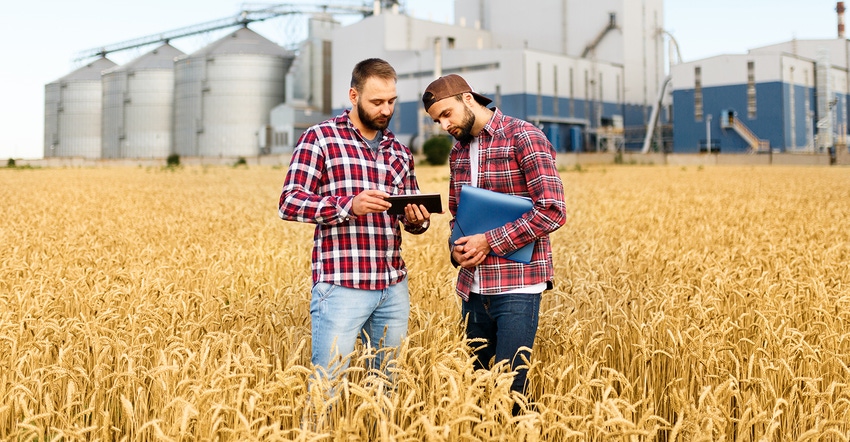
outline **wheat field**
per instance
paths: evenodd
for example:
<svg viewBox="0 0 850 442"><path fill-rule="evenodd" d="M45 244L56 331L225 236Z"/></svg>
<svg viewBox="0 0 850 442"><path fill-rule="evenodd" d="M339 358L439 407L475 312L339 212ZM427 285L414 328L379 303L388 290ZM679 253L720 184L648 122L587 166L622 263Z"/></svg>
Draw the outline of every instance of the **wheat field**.
<svg viewBox="0 0 850 442"><path fill-rule="evenodd" d="M850 441L850 168L613 166L564 169L568 223L552 236L556 270L555 290L544 293L539 330L529 370L530 398L510 396L510 373L503 368L474 372L463 337L453 285L455 274L445 251L448 215L435 215L431 229L420 237L404 234L403 255L411 272L410 335L398 352L393 383L364 369L369 353L356 352L347 373L331 386L311 382L309 299L312 226L277 219L277 203L285 167L235 167L129 168L0 170L2 211L0 261L0 439L19 441L260 441L290 440L307 441ZM422 191L447 194L447 167L417 166ZM525 413L512 417L512 403L518 402Z"/></svg>

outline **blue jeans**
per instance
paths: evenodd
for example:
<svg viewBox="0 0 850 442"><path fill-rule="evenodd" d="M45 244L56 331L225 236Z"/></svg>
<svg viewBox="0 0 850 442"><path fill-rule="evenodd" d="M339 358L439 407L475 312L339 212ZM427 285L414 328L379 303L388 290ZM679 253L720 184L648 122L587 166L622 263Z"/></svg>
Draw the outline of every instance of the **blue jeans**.
<svg viewBox="0 0 850 442"><path fill-rule="evenodd" d="M332 375L337 370L344 370L348 365L347 356L353 352L358 336L377 350L389 347L394 348L399 346L407 333L410 305L407 278L383 290L362 290L319 282L313 286L310 306L312 327L312 362L314 366L323 368L328 375ZM372 368L382 368L386 355L386 351L377 351Z"/></svg>
<svg viewBox="0 0 850 442"><path fill-rule="evenodd" d="M495 362L510 361L511 369L516 372L511 389L526 394L527 369L523 357L530 361L530 351L533 346L538 325L541 294L516 294L484 295L470 293L469 300L462 305L462 314L466 322L466 339L483 339L484 342L470 342L476 356L475 369L489 369L491 359L495 356Z"/></svg>

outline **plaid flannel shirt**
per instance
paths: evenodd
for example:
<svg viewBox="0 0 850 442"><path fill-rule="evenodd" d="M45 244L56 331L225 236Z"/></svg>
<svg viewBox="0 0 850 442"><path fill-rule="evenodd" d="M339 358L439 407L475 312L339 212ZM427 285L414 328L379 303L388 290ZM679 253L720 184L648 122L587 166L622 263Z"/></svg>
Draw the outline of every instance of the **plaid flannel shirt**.
<svg viewBox="0 0 850 442"><path fill-rule="evenodd" d="M526 121L504 115L495 107L493 116L478 136L479 150L478 187L506 194L528 197L534 201L534 208L518 220L484 233L494 253L505 254L536 240L530 264L523 264L489 254L479 266L480 294L495 294L544 282L551 282L554 274L549 234L564 224L566 220L563 184L557 169L552 145L539 129ZM456 143L450 154L451 174L449 192L449 209L452 215L451 227L454 226L458 199L462 185L471 183L469 146ZM467 301L473 281L473 271L460 267L456 290L458 294Z"/></svg>
<svg viewBox="0 0 850 442"><path fill-rule="evenodd" d="M377 151L370 149L359 131L353 126L347 109L340 115L310 128L303 133L294 150L279 202L279 216L285 220L316 223L312 256L312 277L314 283L325 282L346 287L370 290L381 290L402 280L408 273L400 253L401 239L400 223L410 232L417 235L428 228L406 224L403 215L389 215L385 212L355 216L352 210L354 196L367 189L381 190L389 194L420 193L414 172L414 158L409 149L398 141L392 132L386 129Z"/></svg>

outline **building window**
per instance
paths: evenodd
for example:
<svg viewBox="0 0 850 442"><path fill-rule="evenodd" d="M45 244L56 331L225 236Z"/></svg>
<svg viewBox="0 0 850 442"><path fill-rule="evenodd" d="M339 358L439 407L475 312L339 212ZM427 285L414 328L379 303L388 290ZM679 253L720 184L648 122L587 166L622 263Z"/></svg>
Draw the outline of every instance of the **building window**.
<svg viewBox="0 0 850 442"><path fill-rule="evenodd" d="M537 115L542 115L542 68L541 63L537 63L537 80L536 111Z"/></svg>
<svg viewBox="0 0 850 442"><path fill-rule="evenodd" d="M590 81L589 75L587 69L584 72L584 116L586 119L590 119Z"/></svg>
<svg viewBox="0 0 850 442"><path fill-rule="evenodd" d="M573 68L569 68L569 117L575 117L574 92L574 72Z"/></svg>
<svg viewBox="0 0 850 442"><path fill-rule="evenodd" d="M747 101L748 119L756 119L756 89L755 85L754 64L753 60L747 63L748 78L747 87Z"/></svg>
<svg viewBox="0 0 850 442"><path fill-rule="evenodd" d="M621 79L620 74L616 75L616 86L617 84L616 91L616 103L618 104L622 104L621 91Z"/></svg>
<svg viewBox="0 0 850 442"><path fill-rule="evenodd" d="M796 111L795 88L794 73L795 69L792 65L790 68L790 73L789 104L790 112L789 119L789 123L791 143L790 146L796 150Z"/></svg>
<svg viewBox="0 0 850 442"><path fill-rule="evenodd" d="M812 78L810 78L808 69L804 69L803 73L803 77L805 85L803 96L804 104L804 109L807 114L805 121L805 126L806 134L810 134L813 136L814 129L813 124L814 110L811 103L810 96L812 89ZM810 137L807 143L807 148L815 148Z"/></svg>
<svg viewBox="0 0 850 442"><path fill-rule="evenodd" d="M697 66L694 71L694 115L695 121L703 121L703 95L702 90L701 71L701 67Z"/></svg>
<svg viewBox="0 0 850 442"><path fill-rule="evenodd" d="M595 104L595 118L598 123L603 116L604 110L604 101L603 78L603 74L600 72L598 76L598 99Z"/></svg>
<svg viewBox="0 0 850 442"><path fill-rule="evenodd" d="M322 63L321 94L321 108L323 113L328 114L332 113L332 68L333 56L332 45L330 41L326 40L322 42L322 52L321 57Z"/></svg>
<svg viewBox="0 0 850 442"><path fill-rule="evenodd" d="M553 103L553 114L558 117L559 113L559 100L558 77L558 67L556 64L553 68L553 88L554 92Z"/></svg>
<svg viewBox="0 0 850 442"><path fill-rule="evenodd" d="M275 131L273 134L273 146L277 146L279 147L288 145L288 132Z"/></svg>

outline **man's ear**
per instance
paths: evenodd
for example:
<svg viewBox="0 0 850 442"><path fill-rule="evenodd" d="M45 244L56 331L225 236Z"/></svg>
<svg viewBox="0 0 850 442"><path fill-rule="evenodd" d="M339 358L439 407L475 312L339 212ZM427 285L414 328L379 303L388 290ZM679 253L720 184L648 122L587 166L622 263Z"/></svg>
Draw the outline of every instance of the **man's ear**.
<svg viewBox="0 0 850 442"><path fill-rule="evenodd" d="M349 90L349 99L352 106L353 107L355 106L357 102L358 94L357 90L353 87L352 86Z"/></svg>

